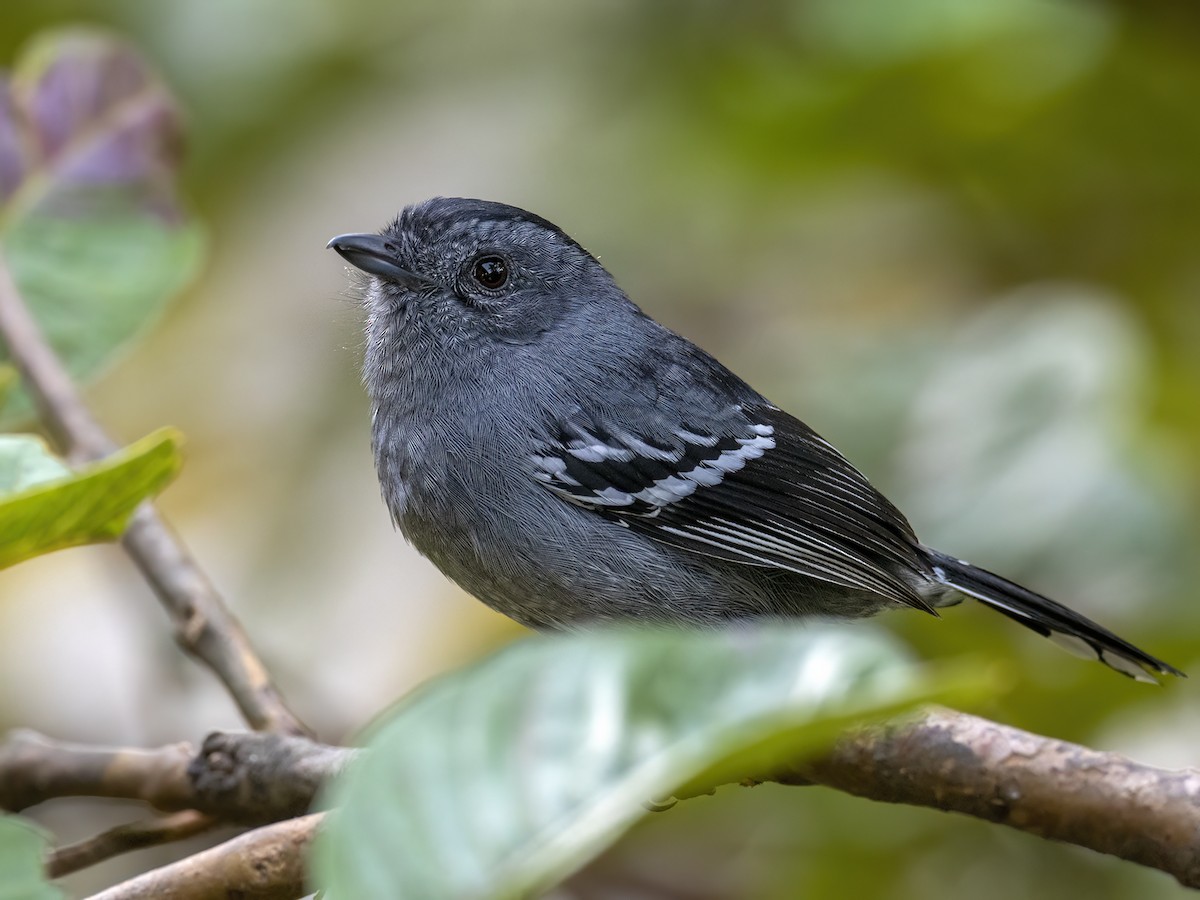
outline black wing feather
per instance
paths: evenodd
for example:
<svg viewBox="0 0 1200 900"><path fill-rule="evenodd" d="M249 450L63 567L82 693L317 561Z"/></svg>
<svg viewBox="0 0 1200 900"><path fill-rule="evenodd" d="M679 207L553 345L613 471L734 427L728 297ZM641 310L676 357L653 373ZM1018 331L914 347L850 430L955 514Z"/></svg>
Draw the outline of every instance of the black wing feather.
<svg viewBox="0 0 1200 900"><path fill-rule="evenodd" d="M680 427L669 440L640 438L597 423L559 423L560 442L540 448L535 460L537 478L559 495L671 546L745 565L782 569L858 590L868 590L921 609L933 611L911 585L929 577L930 568L907 521L841 454L796 418L765 404L733 407L719 429Z"/></svg>

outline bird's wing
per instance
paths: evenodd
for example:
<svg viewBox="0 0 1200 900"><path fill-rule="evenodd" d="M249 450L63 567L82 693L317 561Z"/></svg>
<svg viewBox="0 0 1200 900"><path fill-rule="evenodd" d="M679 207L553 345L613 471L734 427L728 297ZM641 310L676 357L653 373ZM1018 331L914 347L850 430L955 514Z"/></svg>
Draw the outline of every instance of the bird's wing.
<svg viewBox="0 0 1200 900"><path fill-rule="evenodd" d="M905 518L839 452L799 420L766 403L732 407L718 427L680 427L648 438L609 424L579 420L558 422L552 439L541 444L532 458L535 478L558 496L671 546L741 564L785 570L849 588L869 591L932 611L901 573L927 574L928 567L917 550L917 540Z"/></svg>

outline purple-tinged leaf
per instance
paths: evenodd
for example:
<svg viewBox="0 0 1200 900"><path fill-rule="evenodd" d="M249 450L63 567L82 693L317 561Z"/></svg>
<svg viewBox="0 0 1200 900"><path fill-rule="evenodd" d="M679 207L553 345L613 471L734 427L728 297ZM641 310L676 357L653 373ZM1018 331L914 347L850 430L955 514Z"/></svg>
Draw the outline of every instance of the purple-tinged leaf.
<svg viewBox="0 0 1200 900"><path fill-rule="evenodd" d="M17 61L10 75L0 75L0 248L26 302L73 374L83 378L93 374L148 323L190 279L198 264L202 243L199 228L188 220L175 186L184 146L181 114L167 87L131 45L101 32L74 30L40 37Z"/></svg>

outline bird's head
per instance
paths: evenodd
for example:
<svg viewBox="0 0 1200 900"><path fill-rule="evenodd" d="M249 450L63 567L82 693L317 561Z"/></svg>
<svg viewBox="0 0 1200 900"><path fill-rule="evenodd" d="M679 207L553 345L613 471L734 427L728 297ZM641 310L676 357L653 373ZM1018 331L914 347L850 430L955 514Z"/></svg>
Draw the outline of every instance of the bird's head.
<svg viewBox="0 0 1200 900"><path fill-rule="evenodd" d="M615 291L612 280L594 257L552 223L516 207L474 199L436 198L408 207L379 234L346 234L334 238L327 245L369 276L364 293L374 328L414 329L449 340L526 344L537 340L573 309Z"/></svg>

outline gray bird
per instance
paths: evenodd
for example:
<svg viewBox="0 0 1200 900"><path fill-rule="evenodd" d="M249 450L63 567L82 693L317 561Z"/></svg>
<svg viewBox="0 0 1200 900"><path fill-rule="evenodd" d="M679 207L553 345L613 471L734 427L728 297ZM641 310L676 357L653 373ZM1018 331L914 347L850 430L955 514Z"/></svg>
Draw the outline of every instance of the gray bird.
<svg viewBox="0 0 1200 900"><path fill-rule="evenodd" d="M532 628L557 630L605 620L707 625L767 617L860 617L905 606L931 612L970 596L1018 622L1139 680L1181 672L1079 614L1011 581L922 545L904 516L826 440L761 395L703 350L649 317L627 297L597 260L554 224L516 207L472 199L437 198L408 207L380 234L342 234L327 245L368 276L362 285L367 313L364 381L372 403L373 449L383 497L403 535L455 582L493 608Z"/></svg>

